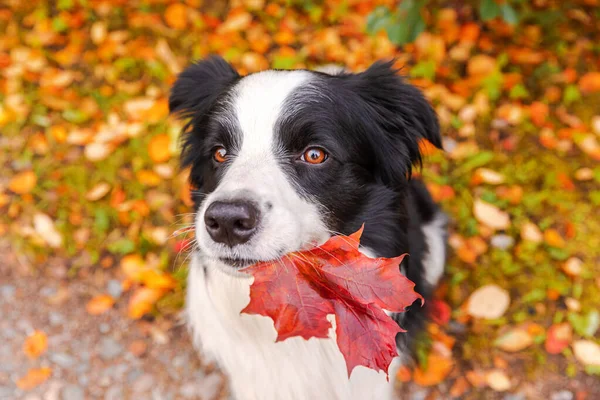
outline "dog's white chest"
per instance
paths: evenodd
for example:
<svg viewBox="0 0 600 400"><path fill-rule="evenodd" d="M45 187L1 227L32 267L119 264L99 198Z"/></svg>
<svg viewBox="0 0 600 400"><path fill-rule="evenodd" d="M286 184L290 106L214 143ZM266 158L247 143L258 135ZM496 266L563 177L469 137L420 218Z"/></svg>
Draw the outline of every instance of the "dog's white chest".
<svg viewBox="0 0 600 400"><path fill-rule="evenodd" d="M227 275L214 266L209 266L206 275L196 255L190 268L187 293L187 313L196 344L206 358L214 359L227 374L236 400L311 400L315 399L340 400L365 400L372 399L383 400L392 398L393 384L386 381L385 375L362 367L356 367L348 380L345 363L334 339L315 339L291 338L275 344L276 334L272 320L266 317L239 313L248 303L251 280Z"/></svg>

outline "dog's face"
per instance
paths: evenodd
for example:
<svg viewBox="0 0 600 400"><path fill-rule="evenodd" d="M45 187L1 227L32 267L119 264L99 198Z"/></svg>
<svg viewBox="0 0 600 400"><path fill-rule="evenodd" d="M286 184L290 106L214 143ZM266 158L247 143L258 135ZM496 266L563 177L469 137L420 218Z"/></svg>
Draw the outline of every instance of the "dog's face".
<svg viewBox="0 0 600 400"><path fill-rule="evenodd" d="M418 142L422 137L440 147L439 130L434 112L418 90L397 77L389 64L376 64L364 73L331 75L310 71L267 71L242 77L221 58L212 58L191 66L179 76L170 96L170 110L191 119L184 137L183 165L191 167L190 179L200 193L195 197L197 209L196 234L199 249L204 257L222 260L218 264L231 271L259 260L276 259L289 252L322 242L335 233L350 233L361 226L360 215L379 211L370 194L375 191L394 193L401 190L411 170L411 165L420 161Z"/></svg>

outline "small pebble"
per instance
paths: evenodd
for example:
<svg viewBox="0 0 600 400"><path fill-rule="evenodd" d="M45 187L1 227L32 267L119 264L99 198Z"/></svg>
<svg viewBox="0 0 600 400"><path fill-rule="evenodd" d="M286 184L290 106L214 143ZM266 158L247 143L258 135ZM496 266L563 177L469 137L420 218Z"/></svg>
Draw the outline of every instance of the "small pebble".
<svg viewBox="0 0 600 400"><path fill-rule="evenodd" d="M63 315L57 312L53 311L50 311L48 315L49 322L51 326L56 326L63 325L65 321L65 319Z"/></svg>
<svg viewBox="0 0 600 400"><path fill-rule="evenodd" d="M148 391L152 386L154 384L155 380L153 376L149 374L144 374L135 381L132 387L132 390L137 393L144 392Z"/></svg>
<svg viewBox="0 0 600 400"><path fill-rule="evenodd" d="M429 391L424 389L422 390L417 390L410 394L409 399L412 400L424 400L427 398Z"/></svg>
<svg viewBox="0 0 600 400"><path fill-rule="evenodd" d="M124 398L124 394L122 388L118 386L113 386L106 391L104 398L104 400L120 400Z"/></svg>
<svg viewBox="0 0 600 400"><path fill-rule="evenodd" d="M111 279L113 280L109 280L107 287L108 294L114 298L117 299L121 296L122 292L122 287L121 283L117 280Z"/></svg>
<svg viewBox="0 0 600 400"><path fill-rule="evenodd" d="M575 399L573 393L567 390L561 390L563 391L556 392L552 394L551 393L550 400L571 400Z"/></svg>
<svg viewBox="0 0 600 400"><path fill-rule="evenodd" d="M520 393L515 393L517 394L506 394L503 398L503 400L526 400L526 396L525 395Z"/></svg>
<svg viewBox="0 0 600 400"><path fill-rule="evenodd" d="M123 347L117 342L111 338L103 338L100 344L99 349L99 354L101 358L105 360L109 360L113 359L123 352Z"/></svg>
<svg viewBox="0 0 600 400"><path fill-rule="evenodd" d="M61 399L64 400L82 400L85 398L83 389L81 387L73 385L67 385L62 391L62 395Z"/></svg>
<svg viewBox="0 0 600 400"><path fill-rule="evenodd" d="M0 299L3 299L7 301L14 299L16 291L15 287L10 285L3 285L1 286L0 287Z"/></svg>
<svg viewBox="0 0 600 400"><path fill-rule="evenodd" d="M499 235L494 235L491 239L491 245L496 248L503 250L506 250L514 245L514 240L511 236L503 234L497 234Z"/></svg>
<svg viewBox="0 0 600 400"><path fill-rule="evenodd" d="M57 294L57 289L52 287L44 287L40 289L39 294L44 297L49 297L53 296Z"/></svg>
<svg viewBox="0 0 600 400"><path fill-rule="evenodd" d="M101 323L99 326L99 331L104 334L108 333L110 330L110 325L106 323Z"/></svg>
<svg viewBox="0 0 600 400"><path fill-rule="evenodd" d="M13 397L13 390L7 387L0 386L0 399L4 400L6 399L7 400Z"/></svg>
<svg viewBox="0 0 600 400"><path fill-rule="evenodd" d="M63 353L53 353L49 355L49 357L50 361L58 365L63 368L68 369L72 367L75 363L76 362L75 358L67 354Z"/></svg>
<svg viewBox="0 0 600 400"><path fill-rule="evenodd" d="M199 381L200 398L205 399L212 399L216 398L221 386L222 382L222 377L218 374L214 373L206 376L203 380Z"/></svg>

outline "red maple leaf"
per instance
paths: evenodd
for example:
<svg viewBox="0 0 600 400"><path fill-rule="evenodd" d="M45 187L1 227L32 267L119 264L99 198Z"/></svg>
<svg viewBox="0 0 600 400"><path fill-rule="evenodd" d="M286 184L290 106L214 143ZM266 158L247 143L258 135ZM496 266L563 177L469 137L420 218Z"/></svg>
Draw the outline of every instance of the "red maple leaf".
<svg viewBox="0 0 600 400"><path fill-rule="evenodd" d="M370 258L359 252L359 241L363 229L349 236L334 236L321 246L307 250L290 253L279 260L259 263L243 269L255 277L250 289L250 302L241 312L271 317L278 334L276 341L281 341L293 336L300 336L307 340L312 337L327 338L331 323L326 318L328 314L335 314L337 344L346 361L348 377L356 366L362 365L377 371L387 371L392 360L397 354L395 338L397 333L405 331L383 311L402 312L415 301L422 298L414 289L414 284L400 273L399 266L406 254L393 258Z"/></svg>

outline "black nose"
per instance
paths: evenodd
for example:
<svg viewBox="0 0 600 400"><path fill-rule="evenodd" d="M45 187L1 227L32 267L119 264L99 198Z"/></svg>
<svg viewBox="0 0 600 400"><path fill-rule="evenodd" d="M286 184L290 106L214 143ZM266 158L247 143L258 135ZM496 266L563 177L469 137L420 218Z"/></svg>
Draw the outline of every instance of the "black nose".
<svg viewBox="0 0 600 400"><path fill-rule="evenodd" d="M209 205L205 212L204 218L207 232L215 242L223 243L231 247L235 245L247 242L255 232L259 221L259 211L253 204L246 201L216 201Z"/></svg>

